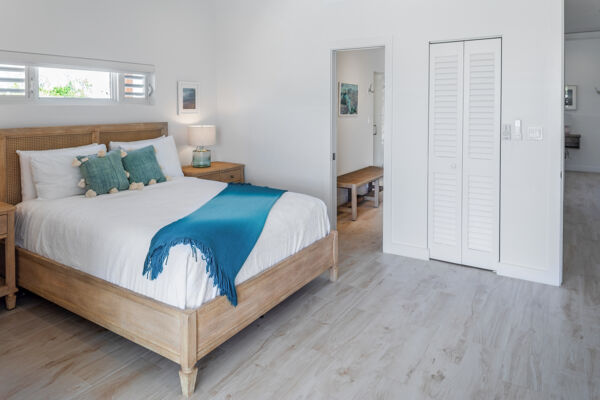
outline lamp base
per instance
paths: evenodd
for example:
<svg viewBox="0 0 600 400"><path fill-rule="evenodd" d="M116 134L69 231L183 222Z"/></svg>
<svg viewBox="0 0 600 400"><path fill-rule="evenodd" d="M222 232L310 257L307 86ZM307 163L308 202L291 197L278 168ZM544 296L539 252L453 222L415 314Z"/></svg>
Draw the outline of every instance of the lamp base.
<svg viewBox="0 0 600 400"><path fill-rule="evenodd" d="M193 152L192 166L196 168L206 168L211 166L211 151L207 149L201 148L203 149L195 149Z"/></svg>

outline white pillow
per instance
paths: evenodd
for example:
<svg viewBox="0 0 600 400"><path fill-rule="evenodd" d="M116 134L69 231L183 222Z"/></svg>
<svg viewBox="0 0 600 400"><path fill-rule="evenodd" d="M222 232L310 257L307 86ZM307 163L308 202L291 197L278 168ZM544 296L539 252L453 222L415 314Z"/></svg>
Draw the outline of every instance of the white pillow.
<svg viewBox="0 0 600 400"><path fill-rule="evenodd" d="M102 150L106 152L106 146L103 144L83 148L77 148L65 149L61 152L43 152L33 155L30 160L33 179L38 198L43 199L58 199L83 194L84 190L77 185L82 178L82 176L79 168L71 165L76 156L90 155L95 154Z"/></svg>
<svg viewBox="0 0 600 400"><path fill-rule="evenodd" d="M183 176L181 165L173 136L161 136L160 138L129 142L110 142L109 146L111 151L117 149L122 149L125 151L134 150L153 145L156 151L157 160L165 175L173 177Z"/></svg>
<svg viewBox="0 0 600 400"><path fill-rule="evenodd" d="M51 150L37 151L28 151L18 150L16 151L19 156L20 166L22 201L32 200L37 198L37 192L35 187L31 165L31 158L41 154L54 154L67 153L71 154L76 152L75 157L77 155L90 154L94 153L94 149L98 148L99 144L95 143L93 144L70 148L64 148Z"/></svg>

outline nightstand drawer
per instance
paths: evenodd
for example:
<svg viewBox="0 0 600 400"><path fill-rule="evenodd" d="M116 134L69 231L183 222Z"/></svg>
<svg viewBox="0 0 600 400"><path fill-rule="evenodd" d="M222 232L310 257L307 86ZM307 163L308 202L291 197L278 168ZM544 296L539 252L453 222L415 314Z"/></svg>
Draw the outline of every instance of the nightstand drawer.
<svg viewBox="0 0 600 400"><path fill-rule="evenodd" d="M215 172L217 173L212 173L203 175L199 175L198 178L208 180L220 181L221 176L219 172Z"/></svg>
<svg viewBox="0 0 600 400"><path fill-rule="evenodd" d="M7 234L8 230L8 219L7 215L1 215L0 218L0 235L4 235Z"/></svg>
<svg viewBox="0 0 600 400"><path fill-rule="evenodd" d="M195 168L191 166L184 166L182 169L184 176L210 180L222 181L227 183L232 182L244 182L244 165L235 163L216 161L209 167L205 168Z"/></svg>
<svg viewBox="0 0 600 400"><path fill-rule="evenodd" d="M236 169L232 170L226 171L221 171L221 176L220 180L224 182L241 182L242 180L242 173L240 169Z"/></svg>

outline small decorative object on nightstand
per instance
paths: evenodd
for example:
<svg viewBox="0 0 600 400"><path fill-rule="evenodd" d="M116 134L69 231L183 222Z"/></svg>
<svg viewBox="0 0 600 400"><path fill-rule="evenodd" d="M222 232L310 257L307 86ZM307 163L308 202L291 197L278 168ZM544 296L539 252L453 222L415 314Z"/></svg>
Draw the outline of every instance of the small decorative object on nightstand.
<svg viewBox="0 0 600 400"><path fill-rule="evenodd" d="M231 183L244 183L244 165L242 164L214 161L210 167L206 168L196 168L192 166L184 166L182 169L185 176L203 179L219 181Z"/></svg>
<svg viewBox="0 0 600 400"><path fill-rule="evenodd" d="M205 146L210 146L216 144L216 127L213 125L193 125L188 127L188 134L189 144L197 147L193 152L193 156L192 167L201 168L206 168L211 166L211 154L210 150L206 149Z"/></svg>
<svg viewBox="0 0 600 400"><path fill-rule="evenodd" d="M17 290L16 286L15 269L15 243L14 226L15 206L0 202L0 239L4 239L5 250L4 275L4 279L0 278L0 297L5 296L6 307L9 311L14 308L16 304L16 294Z"/></svg>

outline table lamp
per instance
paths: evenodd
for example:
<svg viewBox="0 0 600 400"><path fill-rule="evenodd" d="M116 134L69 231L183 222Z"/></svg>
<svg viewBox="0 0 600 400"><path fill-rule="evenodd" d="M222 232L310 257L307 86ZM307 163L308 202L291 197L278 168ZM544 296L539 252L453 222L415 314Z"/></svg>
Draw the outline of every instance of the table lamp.
<svg viewBox="0 0 600 400"><path fill-rule="evenodd" d="M192 167L203 168L211 166L211 154L210 150L205 148L205 146L216 145L216 127L213 125L193 125L188 127L188 138L189 144L196 147L193 153Z"/></svg>

